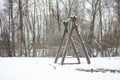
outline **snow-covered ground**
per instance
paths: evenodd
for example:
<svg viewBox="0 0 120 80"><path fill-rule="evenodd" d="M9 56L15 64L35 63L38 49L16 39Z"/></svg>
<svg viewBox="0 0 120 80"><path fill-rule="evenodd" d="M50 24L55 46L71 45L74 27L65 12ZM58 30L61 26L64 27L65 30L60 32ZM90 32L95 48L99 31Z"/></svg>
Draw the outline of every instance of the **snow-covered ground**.
<svg viewBox="0 0 120 80"><path fill-rule="evenodd" d="M103 72L86 72L75 70L78 69L93 69L102 68L111 69L120 70L120 58L118 57L111 58L111 57L109 58L91 58L91 64L87 64L86 59L84 58L80 58L81 62L81 64L67 64L63 65L57 64L52 63L54 62L54 58L0 58L0 80L120 80L120 73L116 72L115 73L109 72L101 73ZM66 58L65 63L72 63L77 62L76 58ZM59 59L58 63L60 63L61 59Z"/></svg>

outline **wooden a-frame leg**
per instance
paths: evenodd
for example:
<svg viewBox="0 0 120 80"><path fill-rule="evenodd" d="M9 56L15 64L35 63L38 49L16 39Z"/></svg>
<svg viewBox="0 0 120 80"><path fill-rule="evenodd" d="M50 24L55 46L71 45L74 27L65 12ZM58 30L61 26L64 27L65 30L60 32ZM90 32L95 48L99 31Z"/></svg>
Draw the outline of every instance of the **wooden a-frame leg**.
<svg viewBox="0 0 120 80"><path fill-rule="evenodd" d="M75 45L73 41L72 36L71 39L70 37L71 41L74 51L78 61L78 64L80 64L80 60L77 52L76 49Z"/></svg>
<svg viewBox="0 0 120 80"><path fill-rule="evenodd" d="M65 35L67 32L65 29L60 43L60 45L58 51L56 55L54 63L58 63L57 62L59 55L61 48Z"/></svg>
<svg viewBox="0 0 120 80"><path fill-rule="evenodd" d="M72 33L73 29L73 26L71 30L70 31L69 33L68 31L68 39L67 39L65 47L62 58L61 65L63 65L65 58L68 46Z"/></svg>
<svg viewBox="0 0 120 80"><path fill-rule="evenodd" d="M86 59L88 64L90 64L90 60L87 49L85 45L81 36L78 31L77 26L75 24L75 29L78 36L82 45L83 49L85 53Z"/></svg>

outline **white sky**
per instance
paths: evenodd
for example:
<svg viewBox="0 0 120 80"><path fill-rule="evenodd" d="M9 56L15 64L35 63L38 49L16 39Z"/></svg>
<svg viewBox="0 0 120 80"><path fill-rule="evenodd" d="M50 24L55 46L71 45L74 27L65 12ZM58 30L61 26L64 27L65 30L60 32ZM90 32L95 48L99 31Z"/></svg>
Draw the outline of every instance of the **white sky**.
<svg viewBox="0 0 120 80"><path fill-rule="evenodd" d="M1 10L4 3L4 1L2 0L0 0L0 8Z"/></svg>

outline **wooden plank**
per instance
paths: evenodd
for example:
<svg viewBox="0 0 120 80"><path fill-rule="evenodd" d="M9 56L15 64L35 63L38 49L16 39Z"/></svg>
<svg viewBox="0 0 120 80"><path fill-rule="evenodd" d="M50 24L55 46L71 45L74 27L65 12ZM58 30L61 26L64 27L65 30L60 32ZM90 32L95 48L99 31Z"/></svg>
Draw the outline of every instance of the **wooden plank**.
<svg viewBox="0 0 120 80"><path fill-rule="evenodd" d="M90 64L90 59L88 54L88 50L87 49L81 36L78 31L77 27L78 26L74 24L75 29L78 36L82 45L83 49L85 53L86 59L88 64Z"/></svg>
<svg viewBox="0 0 120 80"><path fill-rule="evenodd" d="M58 51L56 55L54 63L58 63L57 62L61 48L64 38L66 33L68 33L67 25L68 25L66 21L63 21L64 26L64 28L65 26L64 31L60 44Z"/></svg>
<svg viewBox="0 0 120 80"><path fill-rule="evenodd" d="M68 39L67 39L65 47L62 58L61 65L63 65L65 58L68 46L72 33L73 29L73 26L70 31L69 33L68 31Z"/></svg>
<svg viewBox="0 0 120 80"><path fill-rule="evenodd" d="M80 64L80 60L78 54L76 50L75 44L71 36L71 42L75 53L78 63L79 64Z"/></svg>
<svg viewBox="0 0 120 80"><path fill-rule="evenodd" d="M65 29L60 43L60 45L58 51L56 55L54 63L58 63L57 62L59 55L61 48L63 42L66 32L66 31Z"/></svg>

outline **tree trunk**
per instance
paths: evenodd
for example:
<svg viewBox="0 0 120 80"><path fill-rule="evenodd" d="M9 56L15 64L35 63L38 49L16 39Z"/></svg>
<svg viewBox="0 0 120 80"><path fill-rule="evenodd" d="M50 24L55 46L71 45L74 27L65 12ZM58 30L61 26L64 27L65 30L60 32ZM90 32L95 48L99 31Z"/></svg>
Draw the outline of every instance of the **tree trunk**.
<svg viewBox="0 0 120 80"><path fill-rule="evenodd" d="M102 40L103 38L102 34L103 36L102 29L103 31L102 24L102 14L101 9L102 11L101 6L101 0L99 0L99 10L100 20L99 25L100 23L100 44L102 45ZM103 54L102 46L101 45L100 52L101 50L101 54Z"/></svg>
<svg viewBox="0 0 120 80"><path fill-rule="evenodd" d="M97 10L98 0L96 1L97 0L92 0L92 16L90 30L89 35L88 40L89 38L89 56L92 57L93 55L93 47L92 43L94 38L94 31L95 25L95 21Z"/></svg>
<svg viewBox="0 0 120 80"><path fill-rule="evenodd" d="M13 17L13 2L14 1L10 0L11 1L10 5L11 3L11 25L12 31L11 29L12 33L12 48L11 46L12 49L12 53L14 57L15 55L15 30Z"/></svg>
<svg viewBox="0 0 120 80"><path fill-rule="evenodd" d="M36 15L36 1L34 0L34 16L33 20L34 18L33 25L33 57L36 57L37 56L36 51L36 47L35 42L36 44L35 40L36 38L35 29L36 25L35 27L36 23L35 21L36 17L35 19Z"/></svg>
<svg viewBox="0 0 120 80"><path fill-rule="evenodd" d="M22 47L23 40L22 42L23 38L23 22L22 9L22 0L19 0L19 14L20 12L19 21L20 33L20 56L22 56L23 52L23 45Z"/></svg>
<svg viewBox="0 0 120 80"><path fill-rule="evenodd" d="M56 0L57 10L57 16L58 28L59 33L61 31L60 24L60 14L59 7L58 0Z"/></svg>

